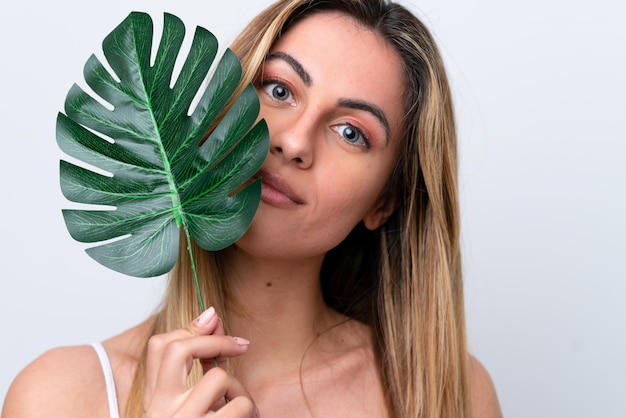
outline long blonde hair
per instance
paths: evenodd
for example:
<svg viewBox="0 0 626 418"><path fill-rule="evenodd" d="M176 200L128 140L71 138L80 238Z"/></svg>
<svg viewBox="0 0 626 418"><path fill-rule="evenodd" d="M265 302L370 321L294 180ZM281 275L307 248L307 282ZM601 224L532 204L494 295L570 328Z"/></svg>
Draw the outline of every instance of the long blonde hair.
<svg viewBox="0 0 626 418"><path fill-rule="evenodd" d="M410 418L469 417L468 370L459 234L456 133L451 95L442 59L428 30L414 15L398 4L382 0L280 0L269 7L249 24L230 47L242 61L243 73L241 87L255 81L269 50L282 33L307 16L324 11L335 11L348 15L386 40L401 56L406 80L404 130L400 155L386 191L397 199L399 206L387 223L373 233L358 225L341 244L326 255L320 277L326 303L341 312L370 325L375 331L375 343L390 416ZM200 313L187 257L181 257L171 276L166 296L152 332L159 333L183 327ZM227 283L222 278L219 253L209 253L195 246L202 283L202 293L208 305L216 307L226 324L229 300ZM141 417L145 362L145 349L133 383L126 411L126 417Z"/></svg>

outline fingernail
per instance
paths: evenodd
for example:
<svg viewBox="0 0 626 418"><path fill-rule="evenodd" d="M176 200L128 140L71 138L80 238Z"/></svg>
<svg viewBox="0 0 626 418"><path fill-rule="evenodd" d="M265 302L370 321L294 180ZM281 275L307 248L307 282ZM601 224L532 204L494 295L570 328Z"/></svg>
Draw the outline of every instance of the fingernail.
<svg viewBox="0 0 626 418"><path fill-rule="evenodd" d="M233 339L238 345L242 346L246 346L250 344L250 341L247 340L243 338L237 337L233 337Z"/></svg>
<svg viewBox="0 0 626 418"><path fill-rule="evenodd" d="M196 323L200 326L206 326L211 320L215 315L215 310L213 307L209 307L208 309L204 311L201 315L196 318Z"/></svg>

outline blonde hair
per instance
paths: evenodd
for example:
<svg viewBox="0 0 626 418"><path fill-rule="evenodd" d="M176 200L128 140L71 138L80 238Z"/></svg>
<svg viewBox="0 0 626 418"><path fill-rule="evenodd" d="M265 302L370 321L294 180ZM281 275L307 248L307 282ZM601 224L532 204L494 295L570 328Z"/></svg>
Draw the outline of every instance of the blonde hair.
<svg viewBox="0 0 626 418"><path fill-rule="evenodd" d="M382 0L280 0L258 15L243 31L231 46L242 62L243 72L241 88L255 80L271 47L282 33L307 16L325 11L335 11L349 16L387 41L401 56L406 77L404 132L402 136L402 150L386 191L397 198L399 206L387 223L373 233L358 225L341 244L327 254L322 267L321 281L326 303L341 312L370 325L375 330L375 343L390 416L412 418L469 417L468 370L459 234L456 134L451 95L442 59L428 30L414 15L398 4ZM171 276L164 302L152 332L159 333L183 327L199 314L198 302L187 257L181 257ZM219 253L209 253L195 246L204 295L207 305L216 307L227 325L226 311L231 308L227 284L222 278ZM127 418L141 416L145 361L145 349L133 383L126 411Z"/></svg>

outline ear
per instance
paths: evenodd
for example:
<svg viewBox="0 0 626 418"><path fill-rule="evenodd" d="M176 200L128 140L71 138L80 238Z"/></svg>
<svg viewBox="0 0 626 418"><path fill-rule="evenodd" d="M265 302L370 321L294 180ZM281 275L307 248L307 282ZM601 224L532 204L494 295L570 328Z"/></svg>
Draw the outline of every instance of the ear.
<svg viewBox="0 0 626 418"><path fill-rule="evenodd" d="M381 196L367 213L363 219L364 226L369 230L375 230L385 223L398 207L398 200L395 195L384 195L386 196Z"/></svg>

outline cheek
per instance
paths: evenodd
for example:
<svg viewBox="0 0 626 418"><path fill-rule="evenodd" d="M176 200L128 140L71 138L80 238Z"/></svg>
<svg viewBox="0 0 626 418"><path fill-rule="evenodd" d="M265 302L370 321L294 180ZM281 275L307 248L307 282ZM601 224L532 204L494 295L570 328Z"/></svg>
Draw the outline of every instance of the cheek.
<svg viewBox="0 0 626 418"><path fill-rule="evenodd" d="M354 176L335 176L327 179L327 187L321 202L325 208L323 212L326 220L330 223L341 223L342 229L349 228L346 233L360 221L374 204L382 190L381 186L374 178L361 174Z"/></svg>

